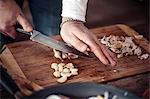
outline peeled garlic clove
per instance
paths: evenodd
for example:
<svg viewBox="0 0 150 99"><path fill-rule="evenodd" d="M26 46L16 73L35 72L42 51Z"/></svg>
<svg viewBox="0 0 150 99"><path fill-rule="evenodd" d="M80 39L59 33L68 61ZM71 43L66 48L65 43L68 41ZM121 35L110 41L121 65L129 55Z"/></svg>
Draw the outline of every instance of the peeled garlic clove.
<svg viewBox="0 0 150 99"><path fill-rule="evenodd" d="M149 57L149 54L144 54L140 56L140 58L141 60L146 59Z"/></svg>
<svg viewBox="0 0 150 99"><path fill-rule="evenodd" d="M76 71L72 71L71 74L74 75L78 75L78 72Z"/></svg>
<svg viewBox="0 0 150 99"><path fill-rule="evenodd" d="M53 63L50 65L52 66L50 67L56 71L58 70L58 64L57 63Z"/></svg>
<svg viewBox="0 0 150 99"><path fill-rule="evenodd" d="M60 66L64 67L62 66L65 66L65 63L60 63L59 62L58 67Z"/></svg>
<svg viewBox="0 0 150 99"><path fill-rule="evenodd" d="M118 53L117 58L119 58L123 57L123 54L119 54Z"/></svg>
<svg viewBox="0 0 150 99"><path fill-rule="evenodd" d="M61 78L57 79L57 82L62 83L66 82L67 80L67 76L62 76Z"/></svg>
<svg viewBox="0 0 150 99"><path fill-rule="evenodd" d="M140 47L137 47L134 51L134 55L139 55L137 56L141 55L142 52Z"/></svg>
<svg viewBox="0 0 150 99"><path fill-rule="evenodd" d="M60 63L59 65L58 63L58 71L61 72L63 71L63 67L65 64L64 63Z"/></svg>
<svg viewBox="0 0 150 99"><path fill-rule="evenodd" d="M57 49L53 49L54 55L54 57L61 59L62 59L61 55L62 53L61 52L56 50Z"/></svg>
<svg viewBox="0 0 150 99"><path fill-rule="evenodd" d="M60 77L60 75L61 77L60 72L56 71L52 74L56 77Z"/></svg>
<svg viewBox="0 0 150 99"><path fill-rule="evenodd" d="M63 71L65 73L69 73L70 71L68 68L64 68Z"/></svg>
<svg viewBox="0 0 150 99"><path fill-rule="evenodd" d="M71 73L67 73L61 72L60 74L62 77L67 76L65 77L70 77L72 74Z"/></svg>
<svg viewBox="0 0 150 99"><path fill-rule="evenodd" d="M77 72L79 70L76 68L70 68L70 71L73 72Z"/></svg>
<svg viewBox="0 0 150 99"><path fill-rule="evenodd" d="M67 68L74 68L74 65L71 63L69 63L64 66Z"/></svg>
<svg viewBox="0 0 150 99"><path fill-rule="evenodd" d="M62 59L64 59L68 58L68 54L67 53L63 53L62 51Z"/></svg>
<svg viewBox="0 0 150 99"><path fill-rule="evenodd" d="M61 72L63 71L63 66L61 64L58 68L58 71Z"/></svg>
<svg viewBox="0 0 150 99"><path fill-rule="evenodd" d="M135 35L133 36L137 39L142 39L143 37L143 35Z"/></svg>

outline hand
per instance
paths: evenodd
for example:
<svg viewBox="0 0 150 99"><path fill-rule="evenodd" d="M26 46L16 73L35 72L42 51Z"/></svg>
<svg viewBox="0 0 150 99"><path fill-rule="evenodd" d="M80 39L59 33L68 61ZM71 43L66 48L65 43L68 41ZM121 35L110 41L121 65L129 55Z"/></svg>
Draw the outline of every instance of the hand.
<svg viewBox="0 0 150 99"><path fill-rule="evenodd" d="M99 59L103 64L108 65L110 64L114 66L115 65L116 65L115 57L113 56L112 52L109 51L105 46L100 43L100 42L93 33L86 28L82 22L67 22L65 23L64 23L61 29L61 36L66 43L69 43L78 50L82 52L84 52L90 49L90 51L92 51Z"/></svg>
<svg viewBox="0 0 150 99"><path fill-rule="evenodd" d="M4 34L9 36L13 38L17 37L16 36L16 33L15 26L17 22L23 27L23 29L29 32L32 31L32 27L28 21L27 21L18 5L16 4L14 0L0 0L0 31L4 33Z"/></svg>

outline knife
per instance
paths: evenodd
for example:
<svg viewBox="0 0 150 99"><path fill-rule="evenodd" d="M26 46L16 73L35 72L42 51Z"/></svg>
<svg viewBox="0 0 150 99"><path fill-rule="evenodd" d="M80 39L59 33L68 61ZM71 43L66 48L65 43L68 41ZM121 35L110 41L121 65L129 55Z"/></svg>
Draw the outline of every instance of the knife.
<svg viewBox="0 0 150 99"><path fill-rule="evenodd" d="M38 31L34 30L32 32L28 32L20 28L17 28L16 30L21 33L25 33L24 34L30 35L30 40L35 41L33 42L37 42L44 45L55 49L61 51L65 53L72 53L80 56L81 57L86 57L90 58L90 56L85 54L82 52L81 52L74 48L69 46L65 43L60 41L58 41L54 39L52 39L52 38L45 35L44 35Z"/></svg>

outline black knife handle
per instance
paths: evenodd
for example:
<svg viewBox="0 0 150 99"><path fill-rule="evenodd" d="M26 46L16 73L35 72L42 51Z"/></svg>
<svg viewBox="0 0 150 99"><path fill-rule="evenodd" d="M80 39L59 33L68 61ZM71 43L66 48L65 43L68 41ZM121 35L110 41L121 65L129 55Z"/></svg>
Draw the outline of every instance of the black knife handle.
<svg viewBox="0 0 150 99"><path fill-rule="evenodd" d="M5 88L6 88L7 91L14 96L17 95L19 95L17 94L21 91L20 90L14 81L3 67L0 65L0 74L1 72L0 79L0 84Z"/></svg>

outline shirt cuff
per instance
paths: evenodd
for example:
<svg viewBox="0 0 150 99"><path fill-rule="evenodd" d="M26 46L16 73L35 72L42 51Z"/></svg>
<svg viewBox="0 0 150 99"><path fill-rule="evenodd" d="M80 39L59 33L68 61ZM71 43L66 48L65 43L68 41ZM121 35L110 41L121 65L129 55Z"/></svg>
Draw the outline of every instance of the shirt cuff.
<svg viewBox="0 0 150 99"><path fill-rule="evenodd" d="M85 18L86 14L87 4L88 0L63 0L63 3L62 12L61 16L66 17L68 17L74 19L80 20L84 22L85 22Z"/></svg>

